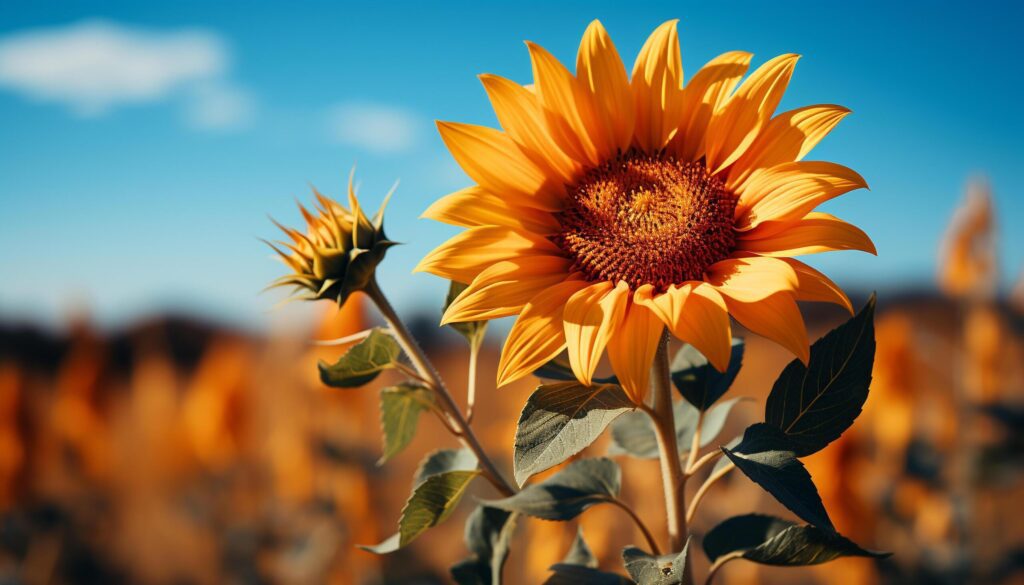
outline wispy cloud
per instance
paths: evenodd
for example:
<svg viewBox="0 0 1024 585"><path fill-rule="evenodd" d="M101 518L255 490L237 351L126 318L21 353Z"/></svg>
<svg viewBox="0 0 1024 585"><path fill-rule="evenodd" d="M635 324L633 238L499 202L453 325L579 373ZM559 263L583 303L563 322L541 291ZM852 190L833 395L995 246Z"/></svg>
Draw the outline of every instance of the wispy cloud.
<svg viewBox="0 0 1024 585"><path fill-rule="evenodd" d="M252 115L254 103L248 92L232 83L228 78L230 59L225 42L215 32L199 29L181 29L173 31L159 31L126 26L104 21L90 20L65 26L17 32L0 39L0 85L34 100L62 104L78 116L99 116L123 105L154 102L177 96L184 99L186 121L194 127L207 128L238 127Z"/></svg>
<svg viewBox="0 0 1024 585"><path fill-rule="evenodd" d="M337 105L328 111L328 128L331 138L337 142L360 148L377 153L395 153L405 151L416 145L423 128L424 122L412 112L403 108L364 102L350 102Z"/></svg>

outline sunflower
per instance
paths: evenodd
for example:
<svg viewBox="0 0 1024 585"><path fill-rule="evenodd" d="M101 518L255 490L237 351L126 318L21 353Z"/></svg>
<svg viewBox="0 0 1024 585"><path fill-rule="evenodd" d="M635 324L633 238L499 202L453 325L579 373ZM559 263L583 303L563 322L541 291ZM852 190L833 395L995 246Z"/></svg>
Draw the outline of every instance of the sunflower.
<svg viewBox="0 0 1024 585"><path fill-rule="evenodd" d="M728 366L731 337L730 315L751 331L778 342L806 363L810 356L807 335L796 301L826 301L852 308L844 292L826 276L790 256L845 249L875 250L865 232L831 215L813 211L820 203L867 185L858 173L834 163L802 160L850 110L836 105L815 105L774 115L799 56L787 53L765 63L741 82L753 55L730 51L708 62L684 87L676 20L660 25L643 45L630 77L604 27L595 20L586 30L579 49L575 75L542 47L527 42L535 80L527 86L493 75L480 76L502 129L438 121L440 134L458 164L476 184L439 199L423 216L468 229L429 253L416 269L470 285L445 311L444 323L518 316L505 343L499 366L499 386L524 376L565 350L576 378L588 385L605 349L615 374L635 402L644 400L649 372L663 329L698 348L719 371Z"/></svg>

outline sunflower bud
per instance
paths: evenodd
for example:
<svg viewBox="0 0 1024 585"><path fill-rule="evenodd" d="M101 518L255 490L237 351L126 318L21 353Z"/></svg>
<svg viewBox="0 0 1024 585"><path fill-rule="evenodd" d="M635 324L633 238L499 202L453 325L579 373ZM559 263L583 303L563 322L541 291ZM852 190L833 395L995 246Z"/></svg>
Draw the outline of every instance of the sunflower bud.
<svg viewBox="0 0 1024 585"><path fill-rule="evenodd" d="M268 288L293 287L293 298L304 300L331 299L342 305L352 292L365 289L374 279L376 267L383 259L388 248L397 243L388 240L383 231L383 212L391 195L390 191L372 221L363 213L355 194L351 174L348 186L349 209L313 189L315 201L312 211L299 204L299 208L306 222L305 233L282 225L272 220L291 240L268 243L293 272L272 282Z"/></svg>

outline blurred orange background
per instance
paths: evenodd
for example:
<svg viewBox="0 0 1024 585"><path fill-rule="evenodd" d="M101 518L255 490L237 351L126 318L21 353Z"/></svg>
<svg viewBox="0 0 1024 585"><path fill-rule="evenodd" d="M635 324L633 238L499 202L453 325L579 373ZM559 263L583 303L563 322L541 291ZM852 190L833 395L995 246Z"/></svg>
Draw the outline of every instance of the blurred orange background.
<svg viewBox="0 0 1024 585"><path fill-rule="evenodd" d="M429 450L456 445L434 418L424 416L415 443L384 467L375 464L381 452L377 389L396 380L385 375L371 386L352 391L326 388L317 380L316 360L334 360L345 348L313 346L309 340L338 338L372 326L378 319L358 294L340 312L326 303L314 330L253 336L210 323L172 316L135 323L121 331L99 334L84 313L70 320L66 336L27 326L0 327L0 583L51 583L310 583L361 584L448 582L447 567L466 555L461 536L467 505L428 536L391 556L377 557L354 546L375 543L392 533L417 464ZM1020 427L1024 377L1024 288L1000 298L991 198L984 184L974 184L949 226L935 289L880 297L874 379L865 412L843 438L806 461L839 530L864 546L894 552L890 560L845 559L807 569L770 569L737 561L720 572L717 583L1021 583L1024 528L1016 499L1024 496ZM474 425L486 447L507 469L516 416L536 382L528 380L497 392L491 387L498 348L492 335L481 359L479 409ZM506 572L509 583L540 583L569 547L577 523L521 522ZM758 417L771 382L790 358L780 347L748 334L745 364L731 393L757 399L739 408L721 443ZM728 515L752 511L787 512L741 474L731 474L713 488L691 528L699 535ZM578 522L603 566L617 566L620 548L642 539L619 509L605 506L589 510ZM624 459L624 497L657 532L663 530L663 504L657 462ZM437 313L413 318L415 332L455 387L463 386L468 352L455 332L436 328ZM845 318L840 309L806 304L809 329L814 339ZM483 482L477 482L475 497L494 496ZM583 454L604 454L605 437Z"/></svg>

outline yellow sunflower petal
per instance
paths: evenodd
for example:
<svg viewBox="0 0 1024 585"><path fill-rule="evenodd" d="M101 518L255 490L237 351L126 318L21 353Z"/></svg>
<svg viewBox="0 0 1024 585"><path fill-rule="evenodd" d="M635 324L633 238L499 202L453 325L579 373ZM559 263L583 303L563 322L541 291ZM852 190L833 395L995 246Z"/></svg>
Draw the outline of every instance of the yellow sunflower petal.
<svg viewBox="0 0 1024 585"><path fill-rule="evenodd" d="M717 173L737 160L751 145L759 132L772 116L786 89L799 55L785 54L770 60L753 72L713 116L708 126L706 138L706 150L707 164L712 173Z"/></svg>
<svg viewBox="0 0 1024 585"><path fill-rule="evenodd" d="M630 301L627 306L625 317L617 331L612 336L607 347L608 357L613 370L623 388L634 403L641 404L646 396L652 364L664 326L661 319L645 306Z"/></svg>
<svg viewBox="0 0 1024 585"><path fill-rule="evenodd" d="M532 154L534 160L557 174L563 183L572 183L581 169L580 164L567 155L555 142L548 129L543 106L536 95L517 83L495 75L481 75L480 78L490 99L498 121L511 138L521 146L528 155Z"/></svg>
<svg viewBox="0 0 1024 585"><path fill-rule="evenodd" d="M840 121L850 113L850 109L835 105L813 105L789 111L774 117L764 128L744 155L738 160L730 171L726 183L726 188L735 193L739 193L751 175L759 169L766 169L782 163L802 160Z"/></svg>
<svg viewBox="0 0 1024 585"><path fill-rule="evenodd" d="M742 231L746 231L765 221L790 221L802 218L822 203L852 190L867 187L866 181L857 173L846 167L834 163L817 161L801 161L777 165L757 175L746 188L737 205L736 228Z"/></svg>
<svg viewBox="0 0 1024 585"><path fill-rule="evenodd" d="M740 232L737 244L738 249L769 256L784 257L840 250L859 250L878 255L875 247L869 236L859 228L829 214L818 212L811 212L801 219L790 222L765 222L746 232Z"/></svg>
<svg viewBox="0 0 1024 585"><path fill-rule="evenodd" d="M682 90L683 74L677 29L677 20L670 20L657 28L644 43L633 68L631 86L635 103L636 120L634 134L639 147L649 152L664 148L677 131L682 110Z"/></svg>
<svg viewBox="0 0 1024 585"><path fill-rule="evenodd" d="M731 345L731 327L725 301L719 293L710 285L701 282L670 286L665 293L653 294L653 288L649 285L642 286L635 292L634 301L649 308L670 330L674 336L694 346L720 371L725 371L730 361Z"/></svg>
<svg viewBox="0 0 1024 585"><path fill-rule="evenodd" d="M730 258L711 265L708 269L707 282L713 286L723 295L742 302L754 302L780 291L794 291L798 283L796 274L788 264L775 258L753 256L753 257Z"/></svg>
<svg viewBox="0 0 1024 585"><path fill-rule="evenodd" d="M515 142L503 132L486 127L450 122L437 122L439 131L450 152L460 166L474 181L487 190L497 194L512 193L523 195L531 201L531 205L546 210L560 210L564 187L550 180L538 166L529 160Z"/></svg>
<svg viewBox="0 0 1024 585"><path fill-rule="evenodd" d="M473 281L449 306L441 320L442 326L447 323L494 319L518 314L526 304L542 290L566 280L570 272L572 260L553 256L536 256L538 257L515 258L494 264L482 271Z"/></svg>
<svg viewBox="0 0 1024 585"><path fill-rule="evenodd" d="M787 262L795 270L799 280L799 287L796 293L796 299L800 301L825 302L839 305L845 308L852 315L854 311L852 304L843 290L831 280L822 273L800 261L790 258L784 258L783 261Z"/></svg>
<svg viewBox="0 0 1024 585"><path fill-rule="evenodd" d="M584 280L570 280L555 285L541 292L528 303L512 327L504 345L498 367L497 386L503 386L531 373L562 351L566 345L562 318L566 301L574 294L590 284Z"/></svg>
<svg viewBox="0 0 1024 585"><path fill-rule="evenodd" d="M493 226L471 228L452 238L425 256L415 268L413 272L428 272L447 279L465 283L469 283L486 268L494 263L523 256L560 255L560 250L546 238L517 231L506 227Z"/></svg>
<svg viewBox="0 0 1024 585"><path fill-rule="evenodd" d="M566 344L570 365L578 380L584 384L589 385L600 358L612 334L618 326L622 318L629 290L625 282L620 282L615 288L610 282L599 282L579 291L570 298L566 304L563 316Z"/></svg>
<svg viewBox="0 0 1024 585"><path fill-rule="evenodd" d="M579 48L577 59L577 77L581 86L590 90L595 108L595 116L604 129L603 134L608 141L608 151L613 152L620 148L623 152L629 148L633 134L635 121L632 96L628 77L623 63L611 39L599 20L594 20L588 27Z"/></svg>
<svg viewBox="0 0 1024 585"><path fill-rule="evenodd" d="M512 196L499 197L478 186L473 186L447 195L437 200L420 216L460 227L503 226L544 235L555 233L561 228L551 213L527 207L518 206L513 203L523 199Z"/></svg>
<svg viewBox="0 0 1024 585"><path fill-rule="evenodd" d="M531 42L527 42L531 57L536 92L545 107L552 133L566 152L575 153L579 161L597 165L608 155L600 151L601 131L594 122L592 106L589 95L584 92L575 78L556 58L543 48Z"/></svg>
<svg viewBox="0 0 1024 585"><path fill-rule="evenodd" d="M721 55L711 60L694 75L683 89L681 112L681 119L678 132L674 140L676 153L680 160L689 161L696 161L704 154L706 129L714 113L731 93L748 69L753 54L747 52L733 51Z"/></svg>
<svg viewBox="0 0 1024 585"><path fill-rule="evenodd" d="M736 320L750 331L776 342L794 354L806 365L809 360L809 343L803 319L792 293L788 292L779 292L758 301L747 303L724 297L729 312Z"/></svg>

